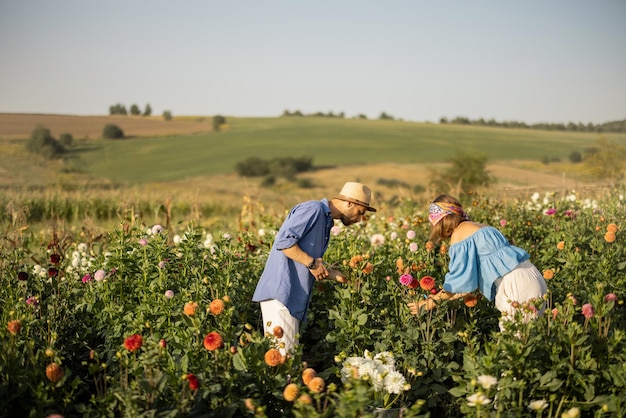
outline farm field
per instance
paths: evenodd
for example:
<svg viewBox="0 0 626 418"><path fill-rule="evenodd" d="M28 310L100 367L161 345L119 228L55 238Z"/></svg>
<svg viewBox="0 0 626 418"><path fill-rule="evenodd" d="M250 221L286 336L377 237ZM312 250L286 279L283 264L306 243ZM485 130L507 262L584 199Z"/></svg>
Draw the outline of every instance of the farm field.
<svg viewBox="0 0 626 418"><path fill-rule="evenodd" d="M144 416L193 417L375 417L373 407L402 407L404 417L559 417L623 417L626 397L626 314L622 300L626 297L625 190L622 186L603 199L587 199L571 192L567 195L537 194L512 204L474 194L465 203L473 220L498 226L513 243L527 250L549 284L547 299L519 306L519 316L545 306L545 313L531 322L514 322L500 333L498 310L484 298L445 302L433 311L412 316L405 304L425 297L430 290L430 277L440 289L447 267L447 246L427 243L428 224L424 205L408 199L371 215L367 222L347 228L335 228L325 260L340 267L350 280L345 283L316 282L310 309L296 352L282 357L272 336L262 335L258 305L249 302L275 233L283 217L262 212L245 219L239 227L214 234L192 222L164 227L132 217L100 236L72 235L54 227L41 236L18 224L4 232L0 262L0 338L4 348L0 353L0 409L10 416L127 417ZM350 365L376 361L395 381L361 379Z"/></svg>

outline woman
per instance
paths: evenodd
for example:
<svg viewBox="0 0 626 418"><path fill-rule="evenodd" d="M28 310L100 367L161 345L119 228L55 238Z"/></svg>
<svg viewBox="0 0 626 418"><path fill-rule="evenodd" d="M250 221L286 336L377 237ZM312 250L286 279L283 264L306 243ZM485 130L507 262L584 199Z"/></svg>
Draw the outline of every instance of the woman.
<svg viewBox="0 0 626 418"><path fill-rule="evenodd" d="M503 316L512 319L516 311L523 303L542 298L547 292L547 286L541 273L529 260L529 254L524 250L510 244L500 231L493 227L471 222L458 199L448 195L440 195L429 205L429 220L431 224L430 240L436 242L450 238L449 254L450 260L442 291L416 303L408 303L412 313L416 315L421 308L428 310L433 309L440 300L455 300L477 290L490 301L495 302L496 308L502 312ZM529 314L525 315L524 320L537 316L531 312L534 306L531 302L528 306ZM502 320L499 327L503 328Z"/></svg>

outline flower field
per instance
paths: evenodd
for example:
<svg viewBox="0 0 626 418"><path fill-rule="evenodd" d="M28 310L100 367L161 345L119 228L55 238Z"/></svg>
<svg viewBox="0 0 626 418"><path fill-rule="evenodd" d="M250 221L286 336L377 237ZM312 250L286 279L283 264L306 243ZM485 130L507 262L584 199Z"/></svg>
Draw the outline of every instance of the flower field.
<svg viewBox="0 0 626 418"><path fill-rule="evenodd" d="M545 314L530 323L515 322L500 333L498 310L481 296L442 302L436 309L413 316L406 305L441 287L447 267L447 246L427 242L429 227L425 205L403 200L390 212L385 210L352 227L335 226L325 261L346 273L347 283L317 281L306 323L301 328L301 344L293 355L282 356L272 336L263 336L259 305L250 301L274 236L283 219L263 217L236 231L206 231L192 223L175 228L144 224L140 218L125 219L105 237L91 240L53 228L40 236L17 224L3 232L0 257L1 344L0 357L0 415L11 417L280 417L375 417L374 407L402 407L404 417L620 417L626 415L626 278L626 190L618 189L609 197L597 201L575 194L549 194L506 203L471 194L463 203L473 220L498 227L511 242L527 250L549 285ZM520 318L537 307L521 303Z"/></svg>

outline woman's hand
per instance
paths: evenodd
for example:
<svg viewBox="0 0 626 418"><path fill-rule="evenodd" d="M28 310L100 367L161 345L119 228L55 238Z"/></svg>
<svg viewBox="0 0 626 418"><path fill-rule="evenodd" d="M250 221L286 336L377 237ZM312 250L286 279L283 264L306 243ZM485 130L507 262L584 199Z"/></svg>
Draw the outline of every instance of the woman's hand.
<svg viewBox="0 0 626 418"><path fill-rule="evenodd" d="M421 300L416 302L412 302L407 304L409 306L411 314L416 315L423 309L427 311L431 310L436 307L436 304L434 300L430 299L424 299L426 300Z"/></svg>

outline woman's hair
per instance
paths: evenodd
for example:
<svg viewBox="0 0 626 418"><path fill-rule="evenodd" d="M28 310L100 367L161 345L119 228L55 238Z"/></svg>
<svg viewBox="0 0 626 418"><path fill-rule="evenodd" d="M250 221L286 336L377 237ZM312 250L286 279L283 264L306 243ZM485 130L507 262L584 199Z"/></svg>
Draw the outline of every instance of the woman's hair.
<svg viewBox="0 0 626 418"><path fill-rule="evenodd" d="M434 242L439 242L445 238L449 238L454 230L459 224L468 219L465 217L451 212L439 220L435 225L431 227L430 240ZM462 206L459 200L451 196L443 194L434 199L433 203L438 203L440 202L453 204L462 209Z"/></svg>

